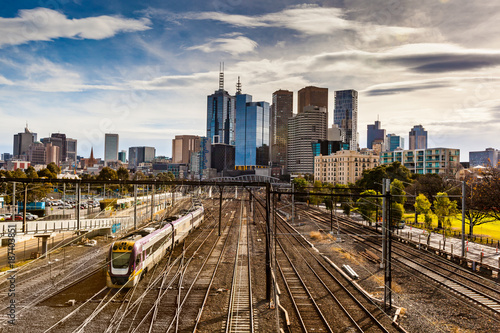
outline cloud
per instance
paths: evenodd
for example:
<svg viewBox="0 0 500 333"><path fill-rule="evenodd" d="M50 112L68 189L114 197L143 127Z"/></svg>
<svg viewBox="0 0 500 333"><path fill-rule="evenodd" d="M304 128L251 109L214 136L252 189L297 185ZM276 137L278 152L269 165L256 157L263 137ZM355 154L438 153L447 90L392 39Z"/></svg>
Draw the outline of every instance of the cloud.
<svg viewBox="0 0 500 333"><path fill-rule="evenodd" d="M310 4L312 5L302 5L290 7L278 12L261 15L251 16L228 14L220 12L193 12L182 15L181 18L195 20L213 20L229 24L236 27L256 28L263 27L285 28L296 31L304 35L323 35L338 32L354 31L358 34L358 38L365 40L373 40L388 34L393 35L405 35L417 33L423 29L404 27L386 26L369 23L363 23L346 19L343 10L339 8L328 8Z"/></svg>
<svg viewBox="0 0 500 333"><path fill-rule="evenodd" d="M111 37L120 32L127 32L142 31L150 29L151 22L147 19L131 19L115 16L101 16L78 19L69 19L61 13L47 8L36 8L28 10L20 10L18 16L14 18L0 18L0 47L7 45L17 45L26 43L30 41L48 41L60 38L70 38L93 39L99 40Z"/></svg>
<svg viewBox="0 0 500 333"><path fill-rule="evenodd" d="M226 52L236 56L240 54L249 53L254 51L258 45L256 42L242 35L238 35L233 38L231 38L234 34L229 35L224 38L219 38L213 39L206 43L201 45L189 47L187 50L200 50L206 53L215 52L217 51Z"/></svg>

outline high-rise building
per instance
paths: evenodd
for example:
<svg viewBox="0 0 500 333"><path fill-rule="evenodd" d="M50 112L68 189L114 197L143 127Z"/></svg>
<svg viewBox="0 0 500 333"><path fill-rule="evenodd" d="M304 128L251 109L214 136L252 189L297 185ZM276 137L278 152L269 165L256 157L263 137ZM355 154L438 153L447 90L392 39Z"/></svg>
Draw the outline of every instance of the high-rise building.
<svg viewBox="0 0 500 333"><path fill-rule="evenodd" d="M147 147L141 146L143 147L130 147L129 150L129 159L128 168L131 169L135 169L141 163L148 163L152 162L155 157L155 155L156 151L154 147Z"/></svg>
<svg viewBox="0 0 500 333"><path fill-rule="evenodd" d="M273 93L272 98L271 112L270 131L271 136L270 143L270 157L272 165L286 170L288 134L288 119L293 116L293 92L286 90L278 90Z"/></svg>
<svg viewBox="0 0 500 333"><path fill-rule="evenodd" d="M500 155L499 150L492 148L488 148L483 151L473 151L469 152L469 159L470 167L482 166L485 167L499 167L499 161Z"/></svg>
<svg viewBox="0 0 500 333"><path fill-rule="evenodd" d="M77 141L76 139L68 138L66 140L66 161L71 161L76 162L77 160Z"/></svg>
<svg viewBox="0 0 500 333"><path fill-rule="evenodd" d="M37 134L30 131L26 125L24 133L19 133L14 135L13 154L15 158L21 158L21 156L27 157L27 153L29 148L31 144L37 141Z"/></svg>
<svg viewBox="0 0 500 333"><path fill-rule="evenodd" d="M118 160L122 162L122 163L126 163L126 152L127 151L123 150L118 153Z"/></svg>
<svg viewBox="0 0 500 333"><path fill-rule="evenodd" d="M104 158L104 161L107 162L114 161L118 161L119 141L119 136L118 134L114 134L106 133L105 136Z"/></svg>
<svg viewBox="0 0 500 333"><path fill-rule="evenodd" d="M234 170L235 166L235 145L219 144L212 144L211 147L211 167L215 169L219 173L223 176L226 171Z"/></svg>
<svg viewBox="0 0 500 333"><path fill-rule="evenodd" d="M345 143L349 144L350 150L357 150L358 148L357 130L358 112L358 92L355 90L345 90L341 91L335 91L334 123L343 131L345 139Z"/></svg>
<svg viewBox="0 0 500 333"><path fill-rule="evenodd" d="M310 86L303 88L298 91L298 108L297 113L301 113L304 111L304 107L311 106L323 107L328 109L328 88L321 88L313 86Z"/></svg>
<svg viewBox="0 0 500 333"><path fill-rule="evenodd" d="M194 178L202 180L203 176L203 171L210 168L211 164L211 147L210 142L207 137L200 137L199 139L200 147L198 151L191 153L190 169L192 174Z"/></svg>
<svg viewBox="0 0 500 333"><path fill-rule="evenodd" d="M62 162L68 161L67 160L67 141L66 134L62 133L52 133L50 138L55 140L49 142L52 142L54 146L55 145L60 147L60 157ZM43 141L44 143L48 141Z"/></svg>
<svg viewBox="0 0 500 333"><path fill-rule="evenodd" d="M400 136L393 134L387 134L386 139L387 137L387 145L386 150L390 151L394 151L399 148L404 149L404 138L401 136Z"/></svg>
<svg viewBox="0 0 500 333"><path fill-rule="evenodd" d="M383 142L385 141L386 135L386 130L381 128L381 122L377 120L373 125L367 125L367 148L372 150L374 141L379 140Z"/></svg>
<svg viewBox="0 0 500 333"><path fill-rule="evenodd" d="M39 142L33 142L29 147L27 153L28 160L31 164L32 165L42 165L46 164L46 148L43 143Z"/></svg>
<svg viewBox="0 0 500 333"><path fill-rule="evenodd" d="M220 143L235 145L235 134L234 130L235 122L235 97L230 95L227 91L224 90L224 74L221 68L219 79L219 89L207 97L207 137L211 140L211 144Z"/></svg>
<svg viewBox="0 0 500 333"><path fill-rule="evenodd" d="M56 146L49 142L48 143L44 143L44 144L46 151L46 164L53 163L54 163L59 166L60 160L60 147Z"/></svg>
<svg viewBox="0 0 500 333"><path fill-rule="evenodd" d="M196 152L200 150L200 137L193 135L177 135L172 141L172 163L185 164L190 164L191 153Z"/></svg>
<svg viewBox="0 0 500 333"><path fill-rule="evenodd" d="M269 164L269 143L270 133L269 135L270 124L269 103L265 102L252 102L252 95L238 93L236 96L236 124L235 131L236 135L235 148L235 164L236 168L245 170L249 168L254 169L257 167L267 167Z"/></svg>
<svg viewBox="0 0 500 333"><path fill-rule="evenodd" d="M287 161L288 172L296 174L313 174L314 170L314 159L312 145L318 141L327 139L327 128L328 114L326 108L322 107L306 106L302 112L289 119L288 130L288 144Z"/></svg>
<svg viewBox="0 0 500 333"><path fill-rule="evenodd" d="M13 157L14 156L10 153L3 153L1 158L3 161L7 161L12 159Z"/></svg>
<svg viewBox="0 0 500 333"><path fill-rule="evenodd" d="M415 125L411 130L409 133L409 150L423 149L427 149L427 130L426 132L422 125Z"/></svg>

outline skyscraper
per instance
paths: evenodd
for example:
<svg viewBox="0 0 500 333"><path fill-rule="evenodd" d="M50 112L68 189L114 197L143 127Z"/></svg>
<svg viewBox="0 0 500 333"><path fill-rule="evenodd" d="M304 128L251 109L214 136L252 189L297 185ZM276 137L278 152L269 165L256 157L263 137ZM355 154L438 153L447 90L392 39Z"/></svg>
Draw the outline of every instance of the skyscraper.
<svg viewBox="0 0 500 333"><path fill-rule="evenodd" d="M234 131L235 121L235 97L230 95L227 91L224 90L224 75L222 67L219 77L219 89L207 97L207 137L211 140L212 144L221 143L235 145L235 135Z"/></svg>
<svg viewBox="0 0 500 333"><path fill-rule="evenodd" d="M422 125L415 125L411 130L409 133L409 150L422 149L427 149L427 130L426 132Z"/></svg>
<svg viewBox="0 0 500 333"><path fill-rule="evenodd" d="M154 147L147 147L141 146L143 147L130 147L129 150L129 159L128 168L131 169L137 168L137 166L141 163L147 163L152 162L155 157L155 155L156 151Z"/></svg>
<svg viewBox="0 0 500 333"><path fill-rule="evenodd" d="M355 90L345 90L341 91L335 91L334 124L338 125L341 130L343 131L346 142L345 143L349 144L350 150L357 150L358 146L357 134L358 106L358 92Z"/></svg>
<svg viewBox="0 0 500 333"><path fill-rule="evenodd" d="M67 145L66 134L62 133L52 133L50 138L54 138L54 141L51 141L53 144L60 147L60 153L61 161L64 162L67 160ZM43 141L44 143L49 141Z"/></svg>
<svg viewBox="0 0 500 333"><path fill-rule="evenodd" d="M393 134L387 134L387 151L394 151L398 148L400 148L404 149L404 138L400 136Z"/></svg>
<svg viewBox="0 0 500 333"><path fill-rule="evenodd" d="M235 131L236 135L235 148L235 167L245 168L250 167L268 166L269 158L269 132L270 124L269 103L265 102L252 102L252 95L238 93L236 96L236 124Z"/></svg>
<svg viewBox="0 0 500 333"><path fill-rule="evenodd" d="M314 167L313 144L320 140L327 140L327 126L328 116L327 109L323 107L306 106L302 112L289 119L288 130L288 141L287 164L288 172L299 174L313 174Z"/></svg>
<svg viewBox="0 0 500 333"><path fill-rule="evenodd" d="M20 133L14 135L13 146L13 152L14 158L19 158L22 156L27 157L27 153L29 148L31 144L37 141L37 134L30 131L26 125L24 132Z"/></svg>
<svg viewBox="0 0 500 333"><path fill-rule="evenodd" d="M270 142L271 156L270 158L273 166L277 166L282 168L286 168L288 135L288 119L293 116L293 92L286 90L279 90L274 92L272 96L271 117L271 137Z"/></svg>
<svg viewBox="0 0 500 333"><path fill-rule="evenodd" d="M106 133L105 135L104 160L105 162L114 161L118 161L118 158L119 138L118 134L112 134Z"/></svg>
<svg viewBox="0 0 500 333"><path fill-rule="evenodd" d="M311 106L324 107L328 109L328 88L321 88L313 86L309 86L304 88L303 88L298 91L298 108L297 113L302 113L305 106Z"/></svg>
<svg viewBox="0 0 500 333"><path fill-rule="evenodd" d="M377 120L373 125L367 125L367 146L368 150L373 148L373 143L375 140L384 141L386 137L386 130L381 128L381 122Z"/></svg>
<svg viewBox="0 0 500 333"><path fill-rule="evenodd" d="M200 137L192 135L177 135L172 141L172 163L188 164L190 163L191 153L199 151L201 149L200 144Z"/></svg>

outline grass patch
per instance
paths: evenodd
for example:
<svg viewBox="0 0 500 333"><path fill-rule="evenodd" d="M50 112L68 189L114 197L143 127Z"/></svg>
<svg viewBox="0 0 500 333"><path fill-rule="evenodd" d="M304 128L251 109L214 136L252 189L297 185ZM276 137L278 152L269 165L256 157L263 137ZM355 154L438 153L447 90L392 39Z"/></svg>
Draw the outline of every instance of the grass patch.
<svg viewBox="0 0 500 333"><path fill-rule="evenodd" d="M318 231L311 231L310 234L311 239L319 241L323 240L323 234Z"/></svg>
<svg viewBox="0 0 500 333"><path fill-rule="evenodd" d="M32 259L28 259L30 260L21 261L17 262L14 264L14 268L22 267L23 266L34 260ZM10 265L9 265L2 268L0 268L0 272L4 272L9 270L12 269Z"/></svg>

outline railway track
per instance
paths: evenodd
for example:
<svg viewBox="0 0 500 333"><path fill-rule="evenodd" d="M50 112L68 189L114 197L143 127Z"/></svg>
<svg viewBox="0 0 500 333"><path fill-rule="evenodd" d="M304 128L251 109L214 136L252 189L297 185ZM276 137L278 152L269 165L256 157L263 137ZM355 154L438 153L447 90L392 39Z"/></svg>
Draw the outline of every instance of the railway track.
<svg viewBox="0 0 500 333"><path fill-rule="evenodd" d="M431 253L414 248L405 244L393 242L393 265L402 269L408 267L432 280L436 283L447 288L454 293L466 299L487 309L496 315L500 314L500 301L499 284L479 276L459 266ZM342 217L338 217L344 232L365 246L381 253L379 237L371 237L380 235L375 231L371 230L364 226L360 226L354 222ZM321 223L326 223L322 217L326 217L323 212L312 213L304 210L303 213ZM493 319L498 320L494 316Z"/></svg>
<svg viewBox="0 0 500 333"><path fill-rule="evenodd" d="M225 328L225 333L248 332L254 332L253 298L251 284L251 269L250 255L249 232L246 208L242 206L244 201L241 201L238 236L238 243L235 258L231 291L229 299L228 313Z"/></svg>
<svg viewBox="0 0 500 333"><path fill-rule="evenodd" d="M335 313L335 319L328 315L329 322L327 331L332 331L331 327L341 327L346 330L352 330L360 332L390 332L395 330L389 317L374 303L354 285L341 274L327 266L323 258L310 249L310 244L305 241L290 225L279 218L278 229L283 237L279 238L278 242L282 250L285 249L281 241L285 239L291 246L288 251L282 252L295 252L295 262L305 263L301 265L303 273L302 276L308 276L309 292L312 296L321 301L323 309L331 313ZM303 328L307 331L313 331L311 328ZM314 331L324 328L316 328L313 326Z"/></svg>

